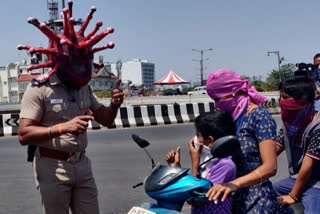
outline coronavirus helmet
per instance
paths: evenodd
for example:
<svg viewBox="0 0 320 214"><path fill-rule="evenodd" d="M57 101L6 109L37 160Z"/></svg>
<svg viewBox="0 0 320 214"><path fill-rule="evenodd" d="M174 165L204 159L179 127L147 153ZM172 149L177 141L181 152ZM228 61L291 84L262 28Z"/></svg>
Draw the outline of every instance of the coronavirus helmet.
<svg viewBox="0 0 320 214"><path fill-rule="evenodd" d="M68 2L68 8L64 8L62 13L63 19L63 33L59 34L55 34L45 23L40 23L36 18L29 18L28 22L34 25L49 38L49 44L47 48L35 47L21 45L17 46L19 50L28 50L30 54L39 53L46 54L48 57L48 61L40 64L28 66L28 70L31 70L39 68L50 67L51 69L44 77L33 80L33 84L38 84L47 80L52 74L56 73L61 81L69 87L74 88L79 88L87 84L91 80L92 76L98 76L104 68L103 64L94 63L94 53L105 49L114 47L114 42L109 42L103 46L95 48L92 47L109 34L114 32L114 28L108 28L95 36L96 33L102 25L102 21L97 21L96 25L92 32L85 36L84 33L96 9L95 7L91 7L91 11L88 15L78 31L76 33L74 28L75 24L75 20L72 15L72 8L73 2L70 0Z"/></svg>

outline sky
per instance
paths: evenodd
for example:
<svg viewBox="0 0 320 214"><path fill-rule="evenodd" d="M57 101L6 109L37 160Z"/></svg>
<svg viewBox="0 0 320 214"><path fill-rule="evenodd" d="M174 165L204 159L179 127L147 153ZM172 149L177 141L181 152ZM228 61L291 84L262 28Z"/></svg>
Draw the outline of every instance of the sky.
<svg viewBox="0 0 320 214"><path fill-rule="evenodd" d="M268 51L280 51L280 56L285 58L284 64L302 62L311 63L314 55L320 51L319 0L311 0L305 1L295 0L166 0L73 0L73 14L76 19L80 18L85 19L92 5L96 6L97 10L85 33L89 33L94 27L96 21L101 20L104 24L100 30L113 27L116 31L102 40L95 47L105 44L110 41L115 42L115 48L99 52L94 56L103 55L105 61L114 62L118 60L127 61L137 58L149 60L155 64L155 79L159 80L171 70L187 81L195 82L200 80L200 62L200 53L191 50L193 49L202 50L213 49L204 53L204 68L204 79L211 72L223 68L231 69L241 75L266 77L272 70L278 68L277 54L266 55ZM27 56L25 51L18 51L16 47L20 44L47 47L48 39L35 27L27 22L28 17L36 17L41 23L48 20L47 0L1 0L0 15L0 65L21 61ZM58 0L60 9L62 0Z"/></svg>

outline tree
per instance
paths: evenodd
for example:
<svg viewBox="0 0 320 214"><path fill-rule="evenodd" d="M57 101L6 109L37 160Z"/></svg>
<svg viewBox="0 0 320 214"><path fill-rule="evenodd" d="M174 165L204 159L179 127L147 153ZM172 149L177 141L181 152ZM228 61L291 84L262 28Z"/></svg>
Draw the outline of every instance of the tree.
<svg viewBox="0 0 320 214"><path fill-rule="evenodd" d="M274 70L270 73L266 79L266 82L267 86L266 90L278 90L278 87L280 83L280 74L281 76L281 81L293 76L294 72L295 68L296 69L294 64L285 64L280 67L280 73L279 70Z"/></svg>
<svg viewBox="0 0 320 214"><path fill-rule="evenodd" d="M244 79L246 79L250 81L251 85L255 87L257 91L261 92L267 90L268 86L267 85L263 80L262 82L262 76L255 76L255 75L252 77L247 76L243 75L244 76L240 76Z"/></svg>

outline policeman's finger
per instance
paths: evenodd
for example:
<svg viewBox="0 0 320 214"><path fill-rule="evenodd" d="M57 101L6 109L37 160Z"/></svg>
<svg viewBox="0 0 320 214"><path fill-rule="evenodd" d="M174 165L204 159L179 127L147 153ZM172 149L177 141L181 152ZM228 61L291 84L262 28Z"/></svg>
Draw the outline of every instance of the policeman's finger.
<svg viewBox="0 0 320 214"><path fill-rule="evenodd" d="M113 89L118 89L121 83L121 79L118 79Z"/></svg>
<svg viewBox="0 0 320 214"><path fill-rule="evenodd" d="M114 93L123 93L123 90L120 88L115 88L111 91Z"/></svg>
<svg viewBox="0 0 320 214"><path fill-rule="evenodd" d="M80 115L82 116L78 116L77 118L82 121L87 121L95 119L92 117L94 116L86 115Z"/></svg>
<svg viewBox="0 0 320 214"><path fill-rule="evenodd" d="M124 93L119 91L120 92L115 92L112 94L112 98L122 98L123 100Z"/></svg>
<svg viewBox="0 0 320 214"><path fill-rule="evenodd" d="M82 129L86 129L88 126L88 122L84 120L78 120L77 125L78 123L78 128Z"/></svg>

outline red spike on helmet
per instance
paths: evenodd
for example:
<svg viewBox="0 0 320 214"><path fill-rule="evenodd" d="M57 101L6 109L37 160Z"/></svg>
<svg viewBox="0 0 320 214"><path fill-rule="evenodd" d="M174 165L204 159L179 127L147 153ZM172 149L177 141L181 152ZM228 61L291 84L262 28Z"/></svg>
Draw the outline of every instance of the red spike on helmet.
<svg viewBox="0 0 320 214"><path fill-rule="evenodd" d="M101 66L94 66L93 60L94 58L94 53L105 49L114 47L114 42L108 42L105 46L98 47L93 49L93 46L100 41L106 36L114 31L114 28L109 28L97 35L94 35L102 25L102 21L98 21L95 28L87 36L83 35L96 9L95 7L91 7L90 11L79 31L75 32L74 26L75 20L72 16L72 8L73 2L69 0L68 3L69 8L65 8L62 13L63 17L63 34L56 34L43 23L39 23L38 19L30 18L27 21L35 26L44 34L49 38L49 43L48 48L39 48L28 46L20 45L16 48L20 50L28 50L31 54L38 53L46 54L48 57L48 62L42 63L37 65L29 66L29 70L46 67L50 67L53 69L46 75L45 82L52 74L56 72L60 79L69 86L75 88L79 88L85 85L90 81L92 76L97 76L102 70ZM94 72L94 68L98 68L98 70ZM39 79L34 81L39 82Z"/></svg>

